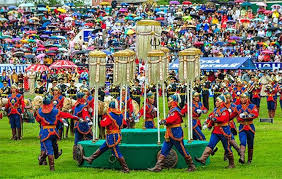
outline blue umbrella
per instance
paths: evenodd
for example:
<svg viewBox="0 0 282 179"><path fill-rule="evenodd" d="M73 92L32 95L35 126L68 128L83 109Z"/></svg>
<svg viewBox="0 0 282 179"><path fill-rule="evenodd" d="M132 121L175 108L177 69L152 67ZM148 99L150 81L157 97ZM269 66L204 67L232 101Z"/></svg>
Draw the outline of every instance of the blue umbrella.
<svg viewBox="0 0 282 179"><path fill-rule="evenodd" d="M50 23L52 22L48 21L44 23L43 22L42 27L46 28L49 24L52 24Z"/></svg>
<svg viewBox="0 0 282 179"><path fill-rule="evenodd" d="M81 16L83 14L76 12L71 15L75 16Z"/></svg>
<svg viewBox="0 0 282 179"><path fill-rule="evenodd" d="M112 53L110 51L104 50L102 51L108 55L111 55Z"/></svg>
<svg viewBox="0 0 282 179"><path fill-rule="evenodd" d="M124 2L123 2L119 5L124 6L128 6L128 4Z"/></svg>
<svg viewBox="0 0 282 179"><path fill-rule="evenodd" d="M135 17L133 20L137 21L142 19L142 17Z"/></svg>
<svg viewBox="0 0 282 179"><path fill-rule="evenodd" d="M11 5L13 6L9 6L8 8L9 10L16 9L18 7Z"/></svg>
<svg viewBox="0 0 282 179"><path fill-rule="evenodd" d="M39 11L44 11L44 12L48 11L47 8L43 7L39 7L38 10Z"/></svg>
<svg viewBox="0 0 282 179"><path fill-rule="evenodd" d="M3 83L1 81L0 84L0 88L4 87Z"/></svg>
<svg viewBox="0 0 282 179"><path fill-rule="evenodd" d="M46 5L42 4L38 4L37 7L40 8L38 7L42 7L46 8Z"/></svg>
<svg viewBox="0 0 282 179"><path fill-rule="evenodd" d="M96 12L96 10L94 9L90 9L86 11L90 12Z"/></svg>
<svg viewBox="0 0 282 179"><path fill-rule="evenodd" d="M68 2L70 3L66 3L65 5L69 6L72 7L70 6L75 6L74 3Z"/></svg>

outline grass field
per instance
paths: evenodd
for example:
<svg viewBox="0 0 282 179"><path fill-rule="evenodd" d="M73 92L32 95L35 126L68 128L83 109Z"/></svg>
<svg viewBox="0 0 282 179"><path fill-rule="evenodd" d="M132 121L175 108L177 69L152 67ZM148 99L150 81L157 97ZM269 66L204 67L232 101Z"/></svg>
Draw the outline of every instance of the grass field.
<svg viewBox="0 0 282 179"><path fill-rule="evenodd" d="M55 160L55 172L49 172L49 166L39 166L37 158L40 151L40 145L38 137L39 128L37 123L31 124L24 123L24 136L22 141L10 141L11 133L7 118L0 120L0 178L91 178L174 178L248 178L282 178L282 156L281 152L282 144L282 113L280 107L278 107L277 113L273 124L265 123L259 123L257 118L255 121L256 131L253 163L250 165L242 165L238 163L239 156L234 153L236 169L223 169L228 163L223 161L223 149L221 143L218 144L219 150L211 159L210 165L203 167L199 167L196 172L188 173L183 169L176 169L164 170L159 173L153 173L146 171L133 171L129 174L124 174L118 171L113 170L86 168L80 168L72 158L72 149L74 137L72 136L59 142L59 147L63 149L63 155L57 160ZM262 99L262 104L260 113L260 117L267 117L266 99ZM209 140L210 132L207 130L203 132ZM135 155L140 155L137 150ZM206 118L203 115L202 121ZM237 142L239 142L237 135L236 138Z"/></svg>

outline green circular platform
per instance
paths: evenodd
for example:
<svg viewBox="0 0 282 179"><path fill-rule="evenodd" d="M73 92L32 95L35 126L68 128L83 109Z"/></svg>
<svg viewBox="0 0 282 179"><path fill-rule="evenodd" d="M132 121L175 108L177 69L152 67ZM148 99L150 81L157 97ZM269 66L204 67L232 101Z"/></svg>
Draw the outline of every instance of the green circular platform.
<svg viewBox="0 0 282 179"><path fill-rule="evenodd" d="M120 150L124 157L130 169L146 169L154 166L156 162L157 158L157 154L161 148L162 145L157 145L157 129L122 129L122 140L120 145ZM102 168L113 168L120 169L119 161L114 160L111 150L108 150L95 160L93 162L91 165L84 161L81 166L87 167ZM186 140L184 140L184 144L186 148L191 155L194 160L194 156L201 156L201 155L208 143L207 141L193 141L189 142ZM91 141L84 141L78 142L83 148L85 157L88 157L100 147L106 140L99 140L94 143ZM184 158L177 152L178 158L178 162L174 168L187 168ZM161 144L164 140L165 129L161 129ZM195 165L202 165L194 161ZM209 158L206 163L209 164ZM174 146L173 149L177 151Z"/></svg>

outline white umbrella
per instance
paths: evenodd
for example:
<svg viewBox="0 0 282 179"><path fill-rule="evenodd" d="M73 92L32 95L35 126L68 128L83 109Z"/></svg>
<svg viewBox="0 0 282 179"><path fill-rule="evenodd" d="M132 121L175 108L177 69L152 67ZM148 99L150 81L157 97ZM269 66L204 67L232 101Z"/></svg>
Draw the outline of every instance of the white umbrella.
<svg viewBox="0 0 282 179"><path fill-rule="evenodd" d="M276 9L281 8L281 5L277 4L275 4L271 6L272 9Z"/></svg>
<svg viewBox="0 0 282 179"><path fill-rule="evenodd" d="M267 6L266 3L262 2L258 2L257 4L256 2L256 5L262 7L266 7Z"/></svg>
<svg viewBox="0 0 282 179"><path fill-rule="evenodd" d="M18 6L20 7L35 7L35 4L33 3L23 3Z"/></svg>
<svg viewBox="0 0 282 179"><path fill-rule="evenodd" d="M71 17L68 17L64 18L64 21L70 21L75 20Z"/></svg>

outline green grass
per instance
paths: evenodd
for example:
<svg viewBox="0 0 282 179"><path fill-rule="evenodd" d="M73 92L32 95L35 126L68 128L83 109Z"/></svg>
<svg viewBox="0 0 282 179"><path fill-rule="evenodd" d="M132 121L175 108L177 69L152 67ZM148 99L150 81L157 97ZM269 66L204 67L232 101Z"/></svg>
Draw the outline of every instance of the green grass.
<svg viewBox="0 0 282 179"><path fill-rule="evenodd" d="M73 135L69 139L59 140L59 147L63 149L63 155L57 160L55 160L55 172L50 172L48 166L39 166L37 158L40 151L40 145L38 137L39 128L37 123L31 124L24 123L24 138L20 141L10 141L11 132L7 118L0 120L0 178L91 178L89 177L99 178L145 178L218 178L282 178L282 157L281 153L282 129L282 124L281 109L279 107L273 124L265 123L259 123L257 118L255 122L256 130L253 164L249 165L242 165L238 163L238 155L234 153L236 169L223 169L228 163L223 161L223 151L222 144L218 144L219 150L215 156L211 157L211 163L207 166L197 168L197 171L193 173L188 173L183 169L176 169L164 170L159 173L153 173L146 171L133 171L129 174L124 174L116 170L85 168L78 167L72 157ZM262 98L262 103L260 117L267 117L266 102ZM204 133L208 140L211 132L207 130ZM137 150L135 155L140 155ZM202 121L206 118L203 115ZM141 127L142 123L136 126ZM237 142L239 142L237 135L236 138ZM183 131L187 131L186 127Z"/></svg>

